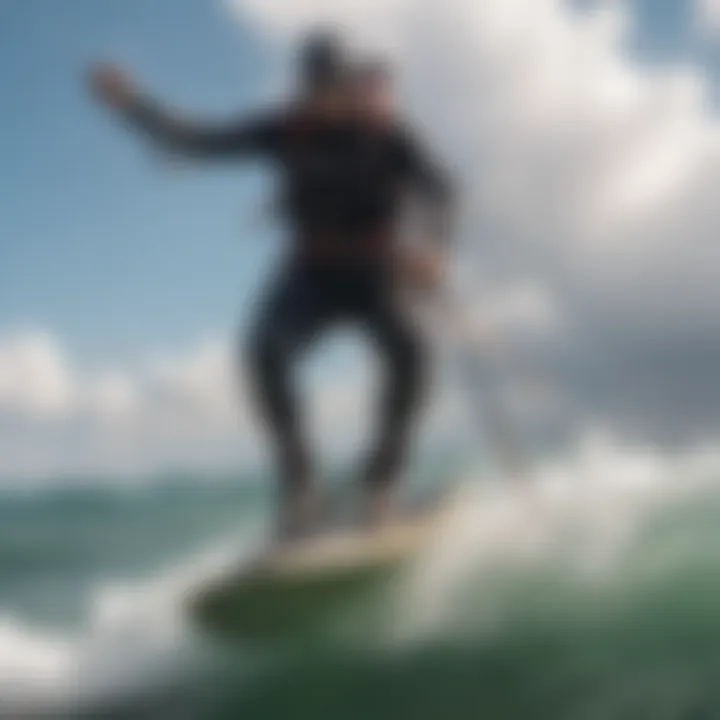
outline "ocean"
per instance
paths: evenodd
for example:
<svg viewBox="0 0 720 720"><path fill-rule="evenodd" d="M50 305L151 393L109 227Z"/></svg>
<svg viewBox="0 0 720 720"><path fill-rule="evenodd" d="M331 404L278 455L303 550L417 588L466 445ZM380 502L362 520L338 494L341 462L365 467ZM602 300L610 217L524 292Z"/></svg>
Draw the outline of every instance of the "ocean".
<svg viewBox="0 0 720 720"><path fill-rule="evenodd" d="M267 478L259 476L189 477L132 483L58 483L44 488L3 490L0 500L0 716L5 717L199 718L427 719L708 720L720 718L720 459L708 452L673 460L652 453L593 449L567 459L547 461L529 478L504 478L470 466L451 470L458 487L453 518L428 551L358 611L327 619L329 631L265 647L207 635L188 618L185 599L206 581L254 554L268 530L272 496ZM426 488L452 473L434 468L415 486Z"/></svg>

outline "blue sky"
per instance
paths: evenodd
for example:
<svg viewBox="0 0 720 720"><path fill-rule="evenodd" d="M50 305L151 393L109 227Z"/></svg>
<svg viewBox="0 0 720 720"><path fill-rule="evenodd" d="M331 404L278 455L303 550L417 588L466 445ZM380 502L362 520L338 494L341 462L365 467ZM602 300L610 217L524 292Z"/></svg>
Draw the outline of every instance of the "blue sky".
<svg viewBox="0 0 720 720"><path fill-rule="evenodd" d="M170 170L88 100L81 81L83 69L93 57L122 59L157 94L184 108L222 117L255 102L271 80L276 59L255 31L220 3L203 0L74 0L50 3L33 0L6 0L0 6L0 84L3 88L0 187L4 207L0 217L0 330L25 326L49 328L84 357L122 357L154 343L180 344L208 332L227 331L237 325L247 298L255 292L278 244L272 227L259 219L266 185L253 168L206 167L196 171ZM692 35L690 5L676 0L635 0L640 14L631 48L650 63L707 58Z"/></svg>
<svg viewBox="0 0 720 720"><path fill-rule="evenodd" d="M3 88L0 189L4 204L0 219L0 329L30 325L51 329L84 355L122 355L162 338L171 344L236 325L239 306L257 282L273 239L269 227L258 220L257 200L262 196L255 171L234 168L170 169L88 100L81 75L92 57L119 58L161 96L181 106L223 117L250 103L269 80L272 65L258 41L216 3L199 0L123 0L98 3L91 0L56 3L14 2L0 4L0 84Z"/></svg>

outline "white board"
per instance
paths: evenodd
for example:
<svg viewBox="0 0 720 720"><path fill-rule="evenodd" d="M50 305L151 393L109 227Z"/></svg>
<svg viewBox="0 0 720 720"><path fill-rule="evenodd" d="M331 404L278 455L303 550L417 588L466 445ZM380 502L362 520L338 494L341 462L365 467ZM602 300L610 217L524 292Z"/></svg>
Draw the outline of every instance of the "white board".
<svg viewBox="0 0 720 720"><path fill-rule="evenodd" d="M431 541L448 509L448 503L442 505L415 517L396 521L374 530L340 529L266 552L246 567L202 589L191 600L191 612L200 623L215 634L235 636L258 640L281 638L304 632L311 632L313 627L338 610L362 599L367 593L395 575Z"/></svg>

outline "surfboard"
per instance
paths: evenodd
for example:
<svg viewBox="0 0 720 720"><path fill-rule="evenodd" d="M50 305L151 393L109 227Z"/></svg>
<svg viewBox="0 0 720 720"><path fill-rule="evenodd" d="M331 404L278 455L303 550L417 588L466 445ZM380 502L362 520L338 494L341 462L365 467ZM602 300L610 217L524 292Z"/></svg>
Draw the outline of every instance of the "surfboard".
<svg viewBox="0 0 720 720"><path fill-rule="evenodd" d="M191 614L203 629L217 635L256 641L283 639L314 632L318 627L344 609L348 609L391 580L430 542L447 511L447 503L442 503L411 517L399 518L378 529L336 528L305 540L269 550L240 570L225 576L199 591L190 601Z"/></svg>

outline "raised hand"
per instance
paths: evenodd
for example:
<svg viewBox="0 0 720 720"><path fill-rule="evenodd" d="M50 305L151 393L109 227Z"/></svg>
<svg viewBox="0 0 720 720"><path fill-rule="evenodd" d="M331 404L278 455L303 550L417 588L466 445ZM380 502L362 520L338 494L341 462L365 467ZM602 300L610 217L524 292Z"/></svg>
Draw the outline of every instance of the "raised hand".
<svg viewBox="0 0 720 720"><path fill-rule="evenodd" d="M123 109L132 103L137 95L136 89L132 81L122 68L109 63L98 63L91 68L88 77L88 83L92 95L102 103L116 109Z"/></svg>
<svg viewBox="0 0 720 720"><path fill-rule="evenodd" d="M441 284L446 272L446 259L444 253L437 248L423 247L411 247L400 253L398 260L400 275L407 286L421 292L435 290Z"/></svg>

